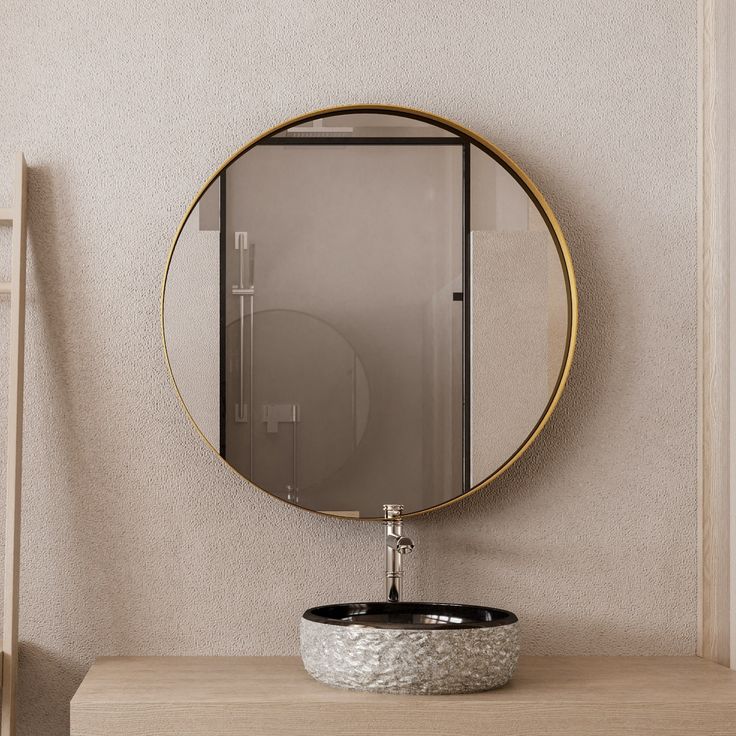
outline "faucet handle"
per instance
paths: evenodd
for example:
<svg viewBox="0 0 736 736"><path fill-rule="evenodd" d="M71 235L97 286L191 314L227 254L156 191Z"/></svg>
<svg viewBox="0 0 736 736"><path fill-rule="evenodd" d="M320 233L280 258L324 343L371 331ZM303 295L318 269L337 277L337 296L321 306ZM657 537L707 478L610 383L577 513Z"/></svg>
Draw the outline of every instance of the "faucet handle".
<svg viewBox="0 0 736 736"><path fill-rule="evenodd" d="M384 519L389 519L400 518L404 510L404 504L383 504Z"/></svg>
<svg viewBox="0 0 736 736"><path fill-rule="evenodd" d="M414 543L410 538L405 536L400 536L396 541L395 545L396 551L400 554L407 554L412 552L414 548Z"/></svg>
<svg viewBox="0 0 736 736"><path fill-rule="evenodd" d="M413 541L408 537L400 534L388 533L386 537L387 546L399 554L407 554L413 551L414 547Z"/></svg>

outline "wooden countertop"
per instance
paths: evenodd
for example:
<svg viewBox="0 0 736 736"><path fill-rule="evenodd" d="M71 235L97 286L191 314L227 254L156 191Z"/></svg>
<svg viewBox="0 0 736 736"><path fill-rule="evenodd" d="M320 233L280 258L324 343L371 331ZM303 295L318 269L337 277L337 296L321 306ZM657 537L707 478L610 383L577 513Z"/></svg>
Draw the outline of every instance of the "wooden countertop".
<svg viewBox="0 0 736 736"><path fill-rule="evenodd" d="M71 702L71 736L242 736L328 736L332 734L363 736L396 733L402 736L564 736L607 736L614 733L636 736L736 736L736 672L695 657L522 657L516 674L508 685L495 691L466 695L436 696L379 695L331 688L309 678L297 657L103 657L94 664Z"/></svg>

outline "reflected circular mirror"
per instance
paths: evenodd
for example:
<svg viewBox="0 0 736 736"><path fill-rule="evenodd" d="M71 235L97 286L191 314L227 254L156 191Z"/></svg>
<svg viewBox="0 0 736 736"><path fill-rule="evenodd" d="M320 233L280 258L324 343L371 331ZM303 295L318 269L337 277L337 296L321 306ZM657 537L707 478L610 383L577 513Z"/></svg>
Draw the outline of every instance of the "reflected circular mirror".
<svg viewBox="0 0 736 736"><path fill-rule="evenodd" d="M536 438L556 405L569 372L577 324L577 297L569 253L555 216L530 180L507 156L479 136L447 120L413 110L380 106L354 106L326 110L294 119L257 138L235 154L210 178L187 211L169 255L161 301L164 345L171 376L188 415L207 443L237 472L267 493L312 511L360 519L381 518L383 504L403 504L406 516L442 506L483 487L509 467Z"/></svg>

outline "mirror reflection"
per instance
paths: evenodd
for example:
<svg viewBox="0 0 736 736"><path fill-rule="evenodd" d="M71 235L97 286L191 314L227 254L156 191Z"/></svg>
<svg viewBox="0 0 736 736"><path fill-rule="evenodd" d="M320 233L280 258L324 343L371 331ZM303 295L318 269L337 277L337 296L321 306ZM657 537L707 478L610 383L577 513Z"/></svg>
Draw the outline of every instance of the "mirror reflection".
<svg viewBox="0 0 736 736"><path fill-rule="evenodd" d="M507 464L545 416L567 362L572 326L570 288L562 252L537 200L532 198L518 176L491 152L462 132L402 111L359 112L329 115L288 126L256 143L222 169L192 208L173 247L166 278L163 308L165 346L172 375L189 415L208 442L236 471L269 493L314 511L363 518L381 517L384 503L402 503L408 514L442 504L467 492Z"/></svg>

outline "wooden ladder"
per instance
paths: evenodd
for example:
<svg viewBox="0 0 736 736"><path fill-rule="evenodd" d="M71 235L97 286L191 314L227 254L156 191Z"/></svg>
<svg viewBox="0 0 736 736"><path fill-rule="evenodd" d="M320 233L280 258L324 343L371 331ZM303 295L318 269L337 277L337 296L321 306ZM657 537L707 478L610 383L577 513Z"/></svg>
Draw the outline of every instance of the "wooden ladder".
<svg viewBox="0 0 736 736"><path fill-rule="evenodd" d="M0 718L0 736L15 736L17 670L18 666L18 630L22 443L25 328L25 302L27 219L27 168L23 154L19 153L16 160L13 207L0 209L0 224L9 224L12 229L11 254L11 277L9 282L0 282L0 294L10 295L10 354L6 483L6 519L3 629L2 652L2 692Z"/></svg>

